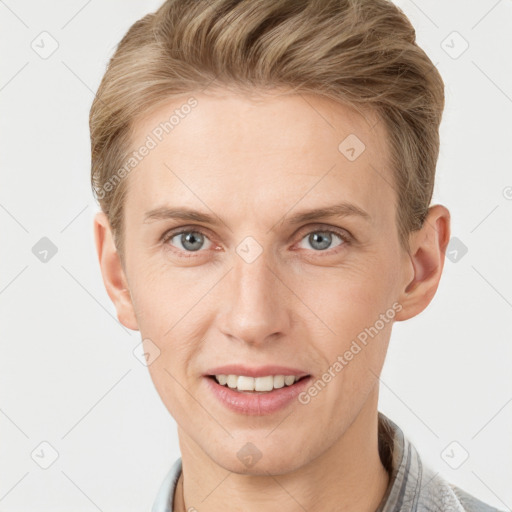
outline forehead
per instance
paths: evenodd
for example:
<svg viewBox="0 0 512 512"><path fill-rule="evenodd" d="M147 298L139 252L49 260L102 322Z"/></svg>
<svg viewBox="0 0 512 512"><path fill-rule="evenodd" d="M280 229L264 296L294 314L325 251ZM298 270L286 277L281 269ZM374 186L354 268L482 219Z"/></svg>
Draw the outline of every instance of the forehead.
<svg viewBox="0 0 512 512"><path fill-rule="evenodd" d="M363 115L345 105L317 95L283 93L247 95L218 91L186 95L161 104L134 124L132 136L132 149L136 150L144 145L152 147L129 175L126 210L146 211L157 206L178 201L183 205L227 211L231 205L243 214L271 207L277 215L300 201L301 206L319 206L323 202L349 198L374 216L383 216L382 208L395 202L385 128L375 113L366 110Z"/></svg>

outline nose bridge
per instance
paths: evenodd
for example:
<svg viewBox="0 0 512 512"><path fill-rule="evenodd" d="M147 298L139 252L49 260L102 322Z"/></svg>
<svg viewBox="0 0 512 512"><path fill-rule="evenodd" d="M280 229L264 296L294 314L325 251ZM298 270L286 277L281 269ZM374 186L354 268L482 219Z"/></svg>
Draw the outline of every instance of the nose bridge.
<svg viewBox="0 0 512 512"><path fill-rule="evenodd" d="M270 249L265 249L249 236L236 249L233 259L233 270L230 274L230 278L226 284L229 288L226 294L228 298L222 327L225 333L249 343L260 343L276 333L281 333L286 329L287 315L282 299L282 286L276 276L275 264Z"/></svg>

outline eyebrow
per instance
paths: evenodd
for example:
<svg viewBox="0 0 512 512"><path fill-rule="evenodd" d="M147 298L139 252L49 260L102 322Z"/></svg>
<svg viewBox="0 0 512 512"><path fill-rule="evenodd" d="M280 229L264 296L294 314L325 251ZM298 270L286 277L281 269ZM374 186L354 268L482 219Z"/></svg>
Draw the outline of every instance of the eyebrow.
<svg viewBox="0 0 512 512"><path fill-rule="evenodd" d="M330 217L342 217L353 216L361 218L369 223L372 220L370 215L365 211L359 207L351 203L345 202L320 208L302 211L294 214L288 217L284 217L273 226L278 225L286 224L294 225L309 221L317 220ZM218 224L219 220L224 223L218 216L183 207L175 208L164 206L148 211L144 216L144 223L160 220L178 219L188 221L200 222L212 225Z"/></svg>

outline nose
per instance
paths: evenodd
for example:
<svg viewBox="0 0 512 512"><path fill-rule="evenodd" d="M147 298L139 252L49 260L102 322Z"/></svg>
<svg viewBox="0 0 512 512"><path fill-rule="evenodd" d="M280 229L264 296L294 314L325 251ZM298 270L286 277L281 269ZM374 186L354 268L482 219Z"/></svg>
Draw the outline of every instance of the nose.
<svg viewBox="0 0 512 512"><path fill-rule="evenodd" d="M220 316L220 328L225 335L252 345L261 345L287 333L290 325L290 313L289 309L291 293L283 283L281 277L277 271L268 251L264 250L252 263L235 253L233 259L233 268L223 283L222 298L222 312Z"/></svg>

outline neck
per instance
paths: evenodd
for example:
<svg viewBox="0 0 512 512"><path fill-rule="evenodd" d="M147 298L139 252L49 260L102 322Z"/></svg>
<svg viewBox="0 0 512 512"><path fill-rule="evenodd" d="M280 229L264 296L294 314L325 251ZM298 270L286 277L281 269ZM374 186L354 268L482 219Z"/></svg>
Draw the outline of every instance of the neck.
<svg viewBox="0 0 512 512"><path fill-rule="evenodd" d="M188 437L179 431L180 447L182 455L182 474L179 479L174 499L174 512L184 512L200 508L206 504L210 512L228 512L238 510L249 512L269 511L294 512L299 508L313 512L320 512L325 510L375 512L381 502L389 483L389 476L379 457L378 443L377 388L374 396L369 399L356 418L340 438L335 440L331 447L307 464L287 473L266 476L241 474L229 471L216 464Z"/></svg>

